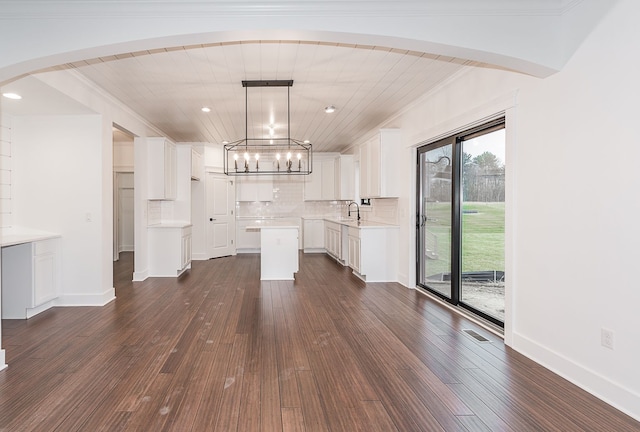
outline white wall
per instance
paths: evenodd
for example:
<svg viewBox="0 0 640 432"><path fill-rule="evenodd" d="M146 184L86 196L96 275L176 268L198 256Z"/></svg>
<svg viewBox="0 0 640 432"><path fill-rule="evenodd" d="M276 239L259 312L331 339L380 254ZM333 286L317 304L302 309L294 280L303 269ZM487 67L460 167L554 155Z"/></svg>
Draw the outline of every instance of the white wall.
<svg viewBox="0 0 640 432"><path fill-rule="evenodd" d="M480 68L469 70L383 126L402 127L405 147L405 176L406 192L399 200L399 217L402 223L400 264L408 285L415 284L414 247L415 146L504 111L507 118L507 309L506 338L513 348L536 360L636 418L640 419L640 375L637 370L640 353L640 327L637 322L640 293L635 268L640 240L640 228L634 221L640 209L637 187L640 183L640 148L637 144L637 99L640 94L640 85L636 76L640 66L640 58L629 51L630 41L640 40L640 30L634 20L640 13L640 3L629 0L619 3L585 42L562 71L546 79L533 78L511 72ZM601 347L600 328L614 331L615 350Z"/></svg>
<svg viewBox="0 0 640 432"><path fill-rule="evenodd" d="M11 117L0 112L0 228L11 226L11 168Z"/></svg>
<svg viewBox="0 0 640 432"><path fill-rule="evenodd" d="M58 304L66 305L87 304L103 304L114 298L113 283L103 284L103 280L108 279L101 264L103 243L103 222L107 216L102 196L102 118L97 115L80 116L37 116L13 117L13 201L15 225L59 233L62 237L62 288Z"/></svg>

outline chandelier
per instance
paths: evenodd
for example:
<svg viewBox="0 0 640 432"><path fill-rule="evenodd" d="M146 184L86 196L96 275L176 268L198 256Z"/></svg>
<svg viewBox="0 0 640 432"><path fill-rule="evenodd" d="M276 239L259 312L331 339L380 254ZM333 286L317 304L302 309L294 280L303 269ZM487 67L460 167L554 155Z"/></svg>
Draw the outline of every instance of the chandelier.
<svg viewBox="0 0 640 432"><path fill-rule="evenodd" d="M302 141L291 138L290 133L290 89L293 84L293 80L256 80L252 81L242 81L242 85L245 89L245 138L228 144L224 144L224 173L231 176L254 175L309 175L312 171L312 145L307 141ZM248 137L248 130L248 89L256 87L287 87L287 120L286 137L276 137L275 126L268 122L266 127L269 131L268 137Z"/></svg>

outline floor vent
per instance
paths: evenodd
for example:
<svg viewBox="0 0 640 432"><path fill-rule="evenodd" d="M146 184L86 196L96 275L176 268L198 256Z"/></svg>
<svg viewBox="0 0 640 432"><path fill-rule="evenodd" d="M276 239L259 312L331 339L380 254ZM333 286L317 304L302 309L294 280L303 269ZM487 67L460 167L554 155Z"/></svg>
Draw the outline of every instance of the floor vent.
<svg viewBox="0 0 640 432"><path fill-rule="evenodd" d="M473 330L469 329L463 329L462 331L472 337L479 342L490 342L488 339L478 333Z"/></svg>

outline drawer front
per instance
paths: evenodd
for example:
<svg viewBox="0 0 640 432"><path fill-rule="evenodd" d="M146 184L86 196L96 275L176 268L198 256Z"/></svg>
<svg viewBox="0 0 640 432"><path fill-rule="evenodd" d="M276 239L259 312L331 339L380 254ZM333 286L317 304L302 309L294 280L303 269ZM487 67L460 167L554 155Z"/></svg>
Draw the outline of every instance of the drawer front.
<svg viewBox="0 0 640 432"><path fill-rule="evenodd" d="M50 239L44 240L34 242L34 255L39 256L37 255L49 254L57 252L58 244L59 239Z"/></svg>

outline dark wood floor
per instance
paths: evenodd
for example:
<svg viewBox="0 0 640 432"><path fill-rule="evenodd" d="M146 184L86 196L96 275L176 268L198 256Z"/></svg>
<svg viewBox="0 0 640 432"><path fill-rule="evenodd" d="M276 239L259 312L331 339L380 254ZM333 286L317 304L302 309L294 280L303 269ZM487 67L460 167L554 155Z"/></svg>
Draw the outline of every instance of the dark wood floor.
<svg viewBox="0 0 640 432"><path fill-rule="evenodd" d="M125 254L114 270L117 300L104 307L53 308L29 320L3 320L3 343L10 367L0 372L0 431L107 431L128 430L151 431L305 431L490 431L639 431L640 424L508 348L501 340L420 294L396 284L365 284L324 255L302 255L296 282L259 282L259 255L246 255L193 263L193 269L178 279L151 278L144 282L129 282L133 271L131 254ZM480 343L461 330L473 329L491 341Z"/></svg>

